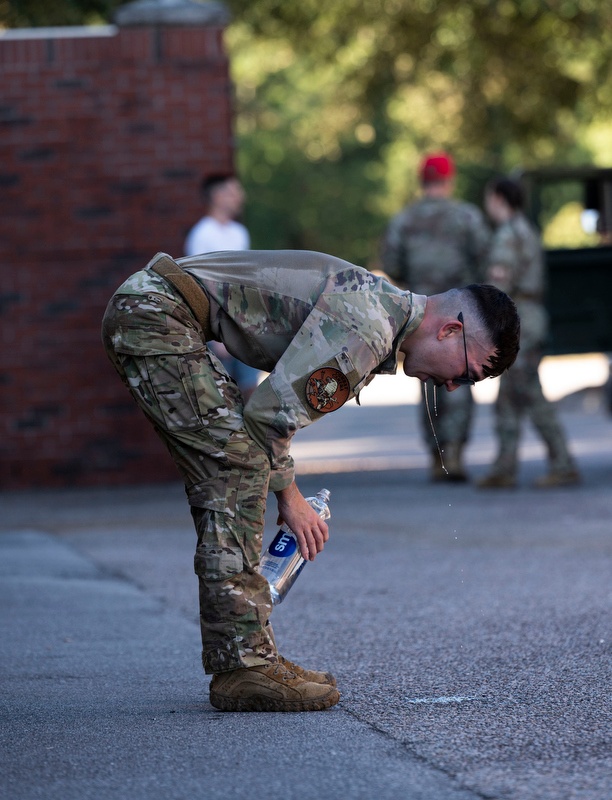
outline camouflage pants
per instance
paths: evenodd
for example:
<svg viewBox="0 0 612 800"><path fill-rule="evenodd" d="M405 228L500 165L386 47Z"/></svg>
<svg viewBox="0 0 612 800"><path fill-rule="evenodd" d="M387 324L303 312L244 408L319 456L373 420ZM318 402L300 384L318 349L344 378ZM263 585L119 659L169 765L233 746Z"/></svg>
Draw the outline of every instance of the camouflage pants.
<svg viewBox="0 0 612 800"><path fill-rule="evenodd" d="M268 583L257 571L261 551L270 467L266 453L250 438L244 426L242 398L237 386L203 341L194 343L194 325L187 312L166 296L149 296L145 314L142 298L119 295L112 299L104 318L103 337L108 356L134 398L168 448L184 480L197 533L197 546L194 564L199 583L200 615L204 668L209 674L263 663L276 658L276 648L269 618L272 607ZM142 342L142 352L122 352L121 332L129 328L133 351ZM183 323L190 328L182 338L179 332ZM137 335L141 324L142 336Z"/></svg>
<svg viewBox="0 0 612 800"><path fill-rule="evenodd" d="M434 385L430 382L421 385L422 392L421 409L421 420L423 437L426 445L432 454L437 455L437 448L432 429L432 425L441 448L450 443L456 443L465 444L468 439L472 420L474 403L470 386L462 386L450 393L444 388L436 388L434 393Z"/></svg>
<svg viewBox="0 0 612 800"><path fill-rule="evenodd" d="M513 475L517 470L518 449L523 416L528 416L546 445L551 469L555 471L566 471L574 468L574 462L569 452L564 431L559 422L553 405L544 397L538 373L538 369L541 358L541 347L522 346L516 361L512 367L502 375L495 410L496 420L495 424L499 448L498 455L493 468L495 472Z"/></svg>

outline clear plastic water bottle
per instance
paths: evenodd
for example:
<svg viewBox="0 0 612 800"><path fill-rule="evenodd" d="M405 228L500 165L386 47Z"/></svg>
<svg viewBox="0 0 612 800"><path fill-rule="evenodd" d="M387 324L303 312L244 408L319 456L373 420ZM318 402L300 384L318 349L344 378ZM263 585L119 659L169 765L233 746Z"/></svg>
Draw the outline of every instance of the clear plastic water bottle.
<svg viewBox="0 0 612 800"><path fill-rule="evenodd" d="M274 539L260 561L259 572L267 579L270 587L273 606L280 604L307 562L300 554L297 538L287 525L283 523ZM328 504L330 493L328 489L321 489L314 498L313 496L305 499L323 520L329 519L330 515Z"/></svg>

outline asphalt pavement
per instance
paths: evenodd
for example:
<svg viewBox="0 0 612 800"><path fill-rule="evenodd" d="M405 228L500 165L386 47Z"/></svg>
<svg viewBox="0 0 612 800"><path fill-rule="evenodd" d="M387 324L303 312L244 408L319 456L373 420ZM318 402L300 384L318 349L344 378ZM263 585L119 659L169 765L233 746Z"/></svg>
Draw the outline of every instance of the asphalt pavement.
<svg viewBox="0 0 612 800"><path fill-rule="evenodd" d="M208 680L200 670L196 580L192 568L194 536L181 485L0 493L0 712L0 797L12 800L239 798L426 800L608 800L612 795L611 645L612 641L612 419L595 392L583 392L559 405L585 480L579 488L538 491L529 484L545 467L541 446L531 432L526 433L519 489L483 492L472 485L430 484L413 406L348 407L297 436L295 446L303 492L331 489L332 535L324 552L306 568L272 619L281 652L305 666L334 671L343 696L339 705L329 711L305 714L240 714L218 712L208 704ZM490 406L480 406L467 460L472 477L483 474L493 451ZM274 511L268 511L267 540L274 534Z"/></svg>

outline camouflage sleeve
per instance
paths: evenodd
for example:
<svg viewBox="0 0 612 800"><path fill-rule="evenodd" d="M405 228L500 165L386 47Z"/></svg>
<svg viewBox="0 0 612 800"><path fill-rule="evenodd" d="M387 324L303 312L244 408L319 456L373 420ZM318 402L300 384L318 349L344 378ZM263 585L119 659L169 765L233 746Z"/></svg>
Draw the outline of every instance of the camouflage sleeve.
<svg viewBox="0 0 612 800"><path fill-rule="evenodd" d="M520 263L520 242L518 238L515 234L510 224L506 223L498 228L495 234L492 244L489 256L489 264L502 264L514 270L518 268Z"/></svg>
<svg viewBox="0 0 612 800"><path fill-rule="evenodd" d="M244 419L249 434L268 454L272 468L269 491L279 491L290 484L294 476L294 465L289 450L292 438L296 431L340 407L357 393L367 381L370 374L389 352L393 342L393 332L388 323L388 313L377 303L375 293L334 291L322 295L274 369L254 392L245 408Z"/></svg>
<svg viewBox="0 0 612 800"><path fill-rule="evenodd" d="M275 492L289 486L294 478L294 463L289 451L292 436L299 427L297 419L290 406L282 402L271 386L271 376L267 376L260 384L250 398L245 408L244 415L245 426L249 434L266 452L270 461L272 470L270 479L269 490Z"/></svg>
<svg viewBox="0 0 612 800"><path fill-rule="evenodd" d="M502 290L510 294L514 293L516 280L520 269L520 244L510 225L506 223L500 226L495 233L489 254L487 280Z"/></svg>
<svg viewBox="0 0 612 800"><path fill-rule="evenodd" d="M383 238L380 255L383 270L395 283L404 288L408 285L409 266L407 256L407 251L404 244L402 232L403 224L403 215L399 214L391 221Z"/></svg>

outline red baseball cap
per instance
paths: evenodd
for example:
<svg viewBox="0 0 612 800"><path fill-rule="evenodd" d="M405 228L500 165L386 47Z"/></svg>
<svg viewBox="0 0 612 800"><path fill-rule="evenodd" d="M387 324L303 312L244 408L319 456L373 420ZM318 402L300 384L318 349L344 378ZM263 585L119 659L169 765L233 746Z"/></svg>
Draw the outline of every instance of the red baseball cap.
<svg viewBox="0 0 612 800"><path fill-rule="evenodd" d="M431 154L424 157L420 167L419 173L421 181L426 183L431 182L442 181L451 179L455 174L455 167L454 162L450 155L440 151L440 153Z"/></svg>

